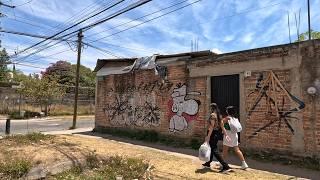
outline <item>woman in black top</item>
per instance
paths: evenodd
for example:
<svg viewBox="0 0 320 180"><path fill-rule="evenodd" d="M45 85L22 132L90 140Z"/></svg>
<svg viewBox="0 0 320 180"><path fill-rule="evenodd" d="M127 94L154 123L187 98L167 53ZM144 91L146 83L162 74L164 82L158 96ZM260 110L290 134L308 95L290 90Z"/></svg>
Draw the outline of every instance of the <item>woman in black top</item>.
<svg viewBox="0 0 320 180"><path fill-rule="evenodd" d="M222 167L221 171L219 172L224 172L229 170L230 168L228 164L223 160L219 153L218 149L217 144L220 139L221 141L223 136L222 133L221 124L223 124L221 118L219 109L216 103L212 103L211 105L210 103L211 113L209 121L209 126L206 138L205 139L206 142L210 144L211 150L210 161L207 162L202 165L205 167L210 167L210 163L212 162L213 158L213 156L221 163Z"/></svg>

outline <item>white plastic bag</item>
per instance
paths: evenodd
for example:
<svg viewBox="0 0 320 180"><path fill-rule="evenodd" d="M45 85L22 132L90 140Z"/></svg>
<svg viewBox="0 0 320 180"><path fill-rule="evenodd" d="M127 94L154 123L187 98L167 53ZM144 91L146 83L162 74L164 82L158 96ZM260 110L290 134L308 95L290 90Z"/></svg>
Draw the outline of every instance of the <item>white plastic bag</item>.
<svg viewBox="0 0 320 180"><path fill-rule="evenodd" d="M199 158L201 161L208 162L210 159L211 152L211 148L209 144L205 142L205 143L202 144L199 149Z"/></svg>
<svg viewBox="0 0 320 180"><path fill-rule="evenodd" d="M236 118L230 117L229 122L230 128L232 132L237 133L242 131L242 127L238 119Z"/></svg>

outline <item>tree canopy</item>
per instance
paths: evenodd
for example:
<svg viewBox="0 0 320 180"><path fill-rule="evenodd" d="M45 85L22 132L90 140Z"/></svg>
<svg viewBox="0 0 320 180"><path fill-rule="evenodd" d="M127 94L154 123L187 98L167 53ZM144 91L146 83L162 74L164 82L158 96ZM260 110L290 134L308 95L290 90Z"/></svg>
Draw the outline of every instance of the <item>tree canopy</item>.
<svg viewBox="0 0 320 180"><path fill-rule="evenodd" d="M299 36L299 41L303 41L308 40L309 36L309 32L307 31L308 32L301 33ZM320 39L320 32L318 31L311 30L311 39Z"/></svg>
<svg viewBox="0 0 320 180"><path fill-rule="evenodd" d="M9 62L9 57L6 51L6 49L2 48L4 49L0 50L0 81L6 81L8 76L9 70L7 66L7 65ZM1 49L1 44L0 47Z"/></svg>
<svg viewBox="0 0 320 180"><path fill-rule="evenodd" d="M58 80L56 81L60 84L74 86L76 77L75 78L76 70L76 64L72 65L72 64L66 61L57 61L56 63L52 63L44 72L42 72L43 77L54 78ZM92 72L91 69L81 65L80 68L80 76L79 80L80 86L86 87L84 86L94 87L95 85L95 73Z"/></svg>

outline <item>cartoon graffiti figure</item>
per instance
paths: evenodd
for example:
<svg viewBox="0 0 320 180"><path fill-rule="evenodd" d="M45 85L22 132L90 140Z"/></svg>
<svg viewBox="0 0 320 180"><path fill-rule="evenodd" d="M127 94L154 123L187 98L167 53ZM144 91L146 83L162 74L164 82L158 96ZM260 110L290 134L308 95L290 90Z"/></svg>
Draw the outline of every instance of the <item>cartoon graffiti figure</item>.
<svg viewBox="0 0 320 180"><path fill-rule="evenodd" d="M187 94L187 88L186 85L178 85L178 87L173 89L173 93L171 94L172 100L172 104L171 111L176 114L171 117L170 122L170 126L169 130L173 132L185 130L188 126L188 117L193 116L194 116L198 113L200 101L199 101L192 99L186 99L186 95L200 95L200 93L198 92L191 92Z"/></svg>

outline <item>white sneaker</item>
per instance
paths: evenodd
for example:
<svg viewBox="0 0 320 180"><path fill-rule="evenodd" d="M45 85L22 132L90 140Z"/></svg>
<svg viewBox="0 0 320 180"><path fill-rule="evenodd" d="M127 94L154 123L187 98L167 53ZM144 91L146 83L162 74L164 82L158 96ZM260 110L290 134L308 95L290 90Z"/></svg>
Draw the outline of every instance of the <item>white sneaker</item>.
<svg viewBox="0 0 320 180"><path fill-rule="evenodd" d="M219 169L222 169L222 164L220 162L216 162L215 165L219 167Z"/></svg>
<svg viewBox="0 0 320 180"><path fill-rule="evenodd" d="M241 166L241 169L244 170L248 168L249 167L246 162L243 162Z"/></svg>

